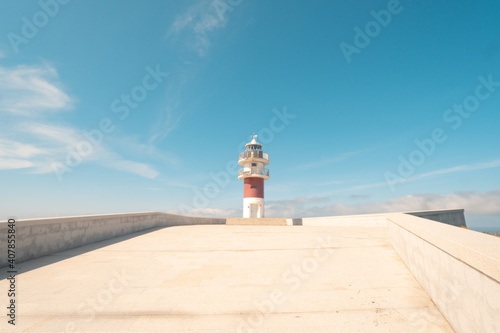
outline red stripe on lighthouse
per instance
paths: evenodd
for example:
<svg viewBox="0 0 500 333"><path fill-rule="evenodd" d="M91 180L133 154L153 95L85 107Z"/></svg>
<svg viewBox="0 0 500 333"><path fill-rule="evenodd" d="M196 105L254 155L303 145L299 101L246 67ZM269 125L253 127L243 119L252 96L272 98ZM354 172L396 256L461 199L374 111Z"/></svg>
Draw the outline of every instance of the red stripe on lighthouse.
<svg viewBox="0 0 500 333"><path fill-rule="evenodd" d="M244 178L244 198L264 198L264 180L263 178L255 177Z"/></svg>

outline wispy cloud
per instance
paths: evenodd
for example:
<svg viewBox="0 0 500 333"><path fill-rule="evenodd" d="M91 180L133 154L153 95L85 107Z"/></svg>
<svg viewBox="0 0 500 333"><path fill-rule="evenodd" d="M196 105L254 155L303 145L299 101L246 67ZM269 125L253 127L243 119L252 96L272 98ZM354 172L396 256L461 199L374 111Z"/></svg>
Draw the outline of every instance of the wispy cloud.
<svg viewBox="0 0 500 333"><path fill-rule="evenodd" d="M33 173L48 173L53 172L52 166L52 162L64 160L66 153L65 147L71 145L71 143L78 142L76 138L68 134L69 129L58 126L53 126L37 123L22 123L17 126L9 134L9 138L0 137L0 156L2 169L17 169L24 168ZM57 134L60 130L61 135L59 140Z"/></svg>
<svg viewBox="0 0 500 333"><path fill-rule="evenodd" d="M151 135L148 141L151 144L160 142L166 138L179 124L180 120L185 116L185 111L180 110L180 106L182 97L182 93L184 86L186 83L186 78L180 74L169 83L166 92L166 96L168 96L168 102L159 118L155 123L151 130Z"/></svg>
<svg viewBox="0 0 500 333"><path fill-rule="evenodd" d="M191 5L181 14L176 16L175 20L170 25L166 33L165 38L175 44L176 50L180 50L178 57L181 63L177 71L168 84L166 91L168 102L158 120L152 128L150 137L148 143L158 143L165 139L170 133L178 127L180 122L188 112L183 104L184 93L187 85L191 81L193 68L196 68L196 59L206 56L212 44L211 35L214 31L225 27L228 20L228 13L232 12L236 3L230 4L225 1L204 0L200 0ZM195 57L191 57L194 53Z"/></svg>
<svg viewBox="0 0 500 333"><path fill-rule="evenodd" d="M178 40L181 35L183 41L187 41L187 46L196 52L200 56L205 56L211 44L209 33L217 29L222 28L226 25L227 19L227 13L233 8L227 5L228 10L217 10L213 0L204 0L188 7L185 13L178 15L170 27L167 32L166 37Z"/></svg>
<svg viewBox="0 0 500 333"><path fill-rule="evenodd" d="M178 33L186 28L190 22L192 22L195 17L193 10L195 6L189 8L187 12L182 15L178 15L167 33L167 37L175 33Z"/></svg>
<svg viewBox="0 0 500 333"><path fill-rule="evenodd" d="M71 151L77 151L80 144L88 141L78 129L68 125L56 125L48 123L36 122L24 122L19 124L16 129L19 136L23 138L22 140L29 140L32 147L44 153L25 158L32 163L32 168L31 172L41 174L54 172L53 163L64 163L68 155ZM101 146L91 146L92 150L82 156L82 163L97 159L99 155L105 155Z"/></svg>
<svg viewBox="0 0 500 333"><path fill-rule="evenodd" d="M140 142L136 136L117 136L108 138L111 144L112 144L116 151L120 152L122 151L127 153L127 155L141 157L145 157L145 156L149 159L154 160L160 162L164 165L172 166L176 167L181 164L181 160L176 154L166 151L162 150L158 148L153 144L149 142L145 143Z"/></svg>
<svg viewBox="0 0 500 333"><path fill-rule="evenodd" d="M333 180L335 181L331 181L323 183L323 185L336 185L343 184L349 181L339 180Z"/></svg>
<svg viewBox="0 0 500 333"><path fill-rule="evenodd" d="M19 66L11 68L0 67L0 111L7 112L9 116L4 115L3 128L0 134L0 169L26 169L30 172L39 173L51 172L50 162L58 156L62 156L65 145L74 144L75 132L63 127L46 124L46 116L53 112L71 108L74 101L63 90L56 70L50 66L46 64L39 66Z"/></svg>
<svg viewBox="0 0 500 333"><path fill-rule="evenodd" d="M0 157L0 169L15 169L28 168L33 166L33 163L27 160L23 159L8 158Z"/></svg>
<svg viewBox="0 0 500 333"><path fill-rule="evenodd" d="M19 126L19 131L24 131L26 136L34 138L36 143L29 146L36 150L44 153L25 159L30 162L33 173L49 173L53 172L53 163L64 163L71 151L78 151L78 149L83 143L90 144L91 150L83 155L81 163L95 162L109 168L132 173L146 178L155 179L160 173L147 164L134 161L125 158L111 150L105 144L95 145L91 144L89 140L78 129L68 125L55 125L39 123L25 123ZM153 154L159 154L159 152L153 150Z"/></svg>
<svg viewBox="0 0 500 333"><path fill-rule="evenodd" d="M473 171L486 169L495 168L500 166L500 160L497 160L489 162L473 164L469 165L463 165L457 166L450 168L441 169L426 173L409 178L408 181L411 181L423 178L431 177L436 175L440 175L458 172L465 171Z"/></svg>
<svg viewBox="0 0 500 333"><path fill-rule="evenodd" d="M329 203L331 199L327 197L297 197L297 198L285 200L271 200L266 202L266 216L273 217L302 217L304 213L315 209L314 207L323 206Z"/></svg>
<svg viewBox="0 0 500 333"><path fill-rule="evenodd" d="M80 163L97 163L112 169L128 172L150 179L156 178L160 173L148 164L130 160L113 151L105 143L95 144L90 142L80 129L73 125L51 123L48 116L53 112L71 108L74 101L63 89L56 70L47 64L40 66L19 66L12 68L0 67L0 111L8 112L11 116L2 123L4 129L0 135L0 169L26 169L27 172L41 174L54 172L54 164L59 163L64 165L72 151L77 151L84 146L91 149L80 155L81 159ZM135 149L140 158L146 156L163 162L176 163L175 156L170 156L151 145L142 145L137 142L128 142L128 147Z"/></svg>
<svg viewBox="0 0 500 333"><path fill-rule="evenodd" d="M22 131L35 137L42 141L49 142L57 143L64 146L76 146L83 139L83 135L82 135L74 128L69 126L48 124L37 122L26 122L17 127L19 131Z"/></svg>
<svg viewBox="0 0 500 333"><path fill-rule="evenodd" d="M0 169L17 169L35 167L34 163L29 159L36 156L48 154L45 150L30 144L26 144L9 139L3 138L5 139L0 138Z"/></svg>
<svg viewBox="0 0 500 333"><path fill-rule="evenodd" d="M62 89L58 77L57 71L49 65L40 67L32 66L18 66L14 68L10 68L0 67L0 111L5 111L20 115L39 114L45 112L51 112L72 108L73 101Z"/></svg>
<svg viewBox="0 0 500 333"><path fill-rule="evenodd" d="M160 173L147 164L133 161L129 160L123 159L120 155L112 153L107 153L107 158L100 160L100 164L101 163L113 169L129 172L149 179L153 179L159 176Z"/></svg>
<svg viewBox="0 0 500 333"><path fill-rule="evenodd" d="M207 208L198 208L196 209L192 209L187 211L173 210L168 211L168 213L175 214L181 214L187 216L210 217L219 218L234 217L241 216L241 211L236 209L229 209Z"/></svg>
<svg viewBox="0 0 500 333"><path fill-rule="evenodd" d="M404 179L404 183L412 182L414 181L439 175L444 175L459 172L475 171L493 168L500 167L500 160L495 160L490 162L470 164L468 165L463 165L440 169L418 175ZM359 190L373 188L383 187L388 186L388 182L380 182L378 183L374 183L354 186L346 189L342 189L342 191Z"/></svg>
<svg viewBox="0 0 500 333"><path fill-rule="evenodd" d="M430 193L408 195L403 197L377 202L373 202L353 204L338 203L330 204L330 199L317 197L309 198L301 197L289 200L273 201L266 203L266 215L278 217L302 217L325 216L336 216L341 215L415 211L430 210L455 209L460 208L465 209L468 214L477 215L500 215L500 190L485 192L465 191L442 195Z"/></svg>
<svg viewBox="0 0 500 333"><path fill-rule="evenodd" d="M30 144L26 144L18 142L8 139L4 139L0 138L0 157L23 158L28 158L39 155L47 154L47 151Z"/></svg>
<svg viewBox="0 0 500 333"><path fill-rule="evenodd" d="M437 194L414 194L391 200L362 205L363 210L369 212L392 212L429 210L450 209L461 208L465 209L468 213L476 215L489 215L500 214L500 190L486 192L466 191L443 195Z"/></svg>
<svg viewBox="0 0 500 333"><path fill-rule="evenodd" d="M349 159L355 156L360 154L362 151L355 151L353 152L348 152L341 154L337 156L329 157L323 157L315 161L302 165L297 166L297 169L302 170L310 169L314 169L323 167L338 163Z"/></svg>

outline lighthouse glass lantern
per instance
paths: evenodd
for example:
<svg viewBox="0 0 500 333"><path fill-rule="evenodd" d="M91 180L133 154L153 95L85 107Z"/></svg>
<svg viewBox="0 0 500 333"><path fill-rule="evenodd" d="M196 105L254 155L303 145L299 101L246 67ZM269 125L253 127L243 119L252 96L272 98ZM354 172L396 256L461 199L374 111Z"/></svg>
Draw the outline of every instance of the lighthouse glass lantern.
<svg viewBox="0 0 500 333"><path fill-rule="evenodd" d="M262 145L256 141L257 135L253 135L253 140L245 145L245 151L239 154L239 159L238 164L244 167L240 169L238 179L243 180L244 184L243 215L244 218L264 218L264 181L269 180L269 170L264 167L269 165L269 154L262 152Z"/></svg>

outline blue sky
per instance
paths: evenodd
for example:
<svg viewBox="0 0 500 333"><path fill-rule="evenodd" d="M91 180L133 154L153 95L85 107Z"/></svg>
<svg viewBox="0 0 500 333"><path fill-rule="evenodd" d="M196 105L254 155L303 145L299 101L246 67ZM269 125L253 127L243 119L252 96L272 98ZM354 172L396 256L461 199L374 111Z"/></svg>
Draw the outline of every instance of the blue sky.
<svg viewBox="0 0 500 333"><path fill-rule="evenodd" d="M500 225L500 38L499 3L495 1L357 1L259 1L237 0L181 1L93 1L43 0L39 1L3 1L0 5L0 150L1 218L24 218L126 212L161 211L203 216L241 216L243 186L234 172L240 146L255 132L270 156L271 179L266 182L266 216L295 217L456 208L465 208L470 227L492 227Z"/></svg>

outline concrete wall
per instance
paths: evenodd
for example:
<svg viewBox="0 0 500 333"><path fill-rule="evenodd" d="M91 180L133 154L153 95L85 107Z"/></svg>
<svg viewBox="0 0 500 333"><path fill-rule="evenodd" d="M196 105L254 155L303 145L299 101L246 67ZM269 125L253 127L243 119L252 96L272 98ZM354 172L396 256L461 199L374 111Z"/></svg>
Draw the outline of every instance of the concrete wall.
<svg viewBox="0 0 500 333"><path fill-rule="evenodd" d="M369 227L386 227L386 218L384 214L367 214L365 215L335 216L327 217L317 217L294 219L288 219L288 223L293 225L316 226L339 226L346 227L344 226Z"/></svg>
<svg viewBox="0 0 500 333"><path fill-rule="evenodd" d="M53 218L21 220L17 220L15 224L16 229L16 263L42 256L123 235L157 227L198 224L224 224L226 219L218 219L182 216L164 213L151 212L147 213L136 213ZM0 222L0 267L7 266L7 222Z"/></svg>
<svg viewBox="0 0 500 333"><path fill-rule="evenodd" d="M473 231L444 224L405 214L387 214L388 226L391 242L396 251L417 280L426 291L452 326L456 332L500 332L500 238ZM426 323L432 319L430 314L421 318L409 318L420 327L419 332L426 332Z"/></svg>
<svg viewBox="0 0 500 333"><path fill-rule="evenodd" d="M448 211L420 212L292 219L285 220L289 225L322 226L387 227L391 243L400 257L446 318L457 332L500 332L500 238L461 228L451 225L465 225L463 210ZM204 224L226 224L226 219L199 218L152 212L146 213L101 215L16 221L16 258L18 262L100 241L114 237L152 228L181 225ZM7 222L0 222L0 248L4 249L0 255L0 267L5 266L7 262ZM430 314L415 318L407 318L419 326L416 331L427 332L426 323L433 319ZM431 217L445 223L438 223L430 219Z"/></svg>
<svg viewBox="0 0 500 333"><path fill-rule="evenodd" d="M227 218L226 220L226 224L229 225L259 225L266 226L264 225L273 226L287 226L287 222L285 218Z"/></svg>
<svg viewBox="0 0 500 333"><path fill-rule="evenodd" d="M386 219L386 214L364 214L362 215L334 216L287 219L288 225L325 226L340 226L377 227L383 227L387 226ZM412 212L406 212L405 214L416 216L456 226L466 226L465 218L463 209L456 209L452 210L441 210Z"/></svg>
<svg viewBox="0 0 500 333"><path fill-rule="evenodd" d="M407 214L415 216L448 224L461 227L462 226L466 227L466 223L464 213L464 209L455 209L453 210L427 211L413 212L407 212Z"/></svg>

